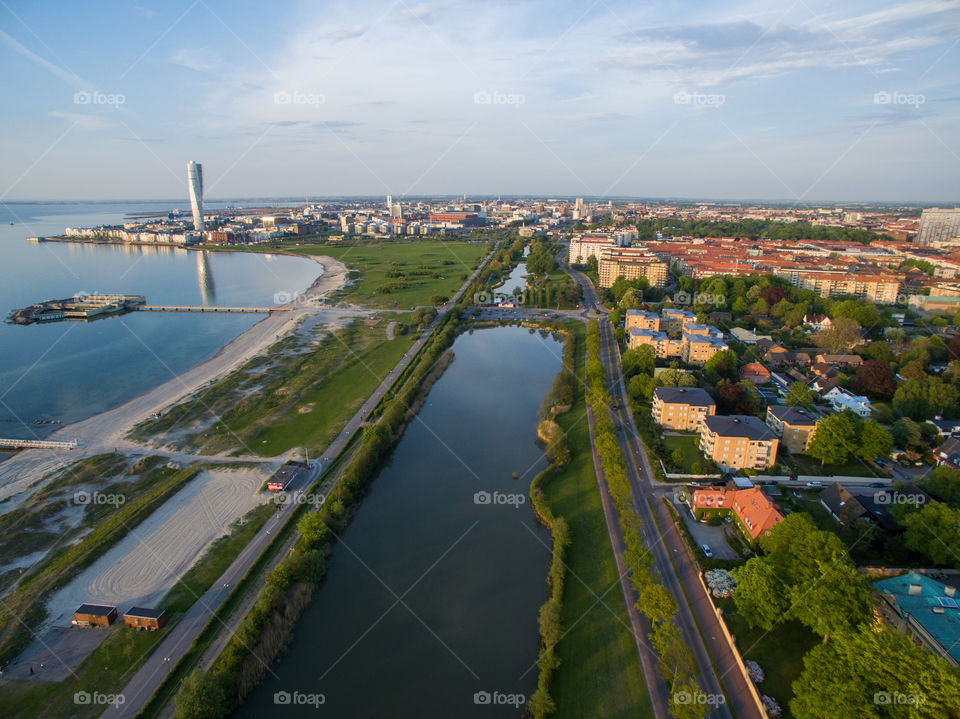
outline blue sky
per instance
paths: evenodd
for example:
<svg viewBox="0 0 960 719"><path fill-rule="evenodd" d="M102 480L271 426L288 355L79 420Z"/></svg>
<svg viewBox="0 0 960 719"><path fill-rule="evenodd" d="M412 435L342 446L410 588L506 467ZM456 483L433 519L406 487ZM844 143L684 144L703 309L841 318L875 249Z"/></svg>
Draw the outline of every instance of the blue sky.
<svg viewBox="0 0 960 719"><path fill-rule="evenodd" d="M0 199L161 199L185 196L186 160L203 161L208 197L461 193L776 199L793 201L854 200L957 202L960 193L960 0L919 0L904 2L745 2L739 3L492 0L290 3L215 1L47 3L0 0L0 91L4 99L0 123Z"/></svg>

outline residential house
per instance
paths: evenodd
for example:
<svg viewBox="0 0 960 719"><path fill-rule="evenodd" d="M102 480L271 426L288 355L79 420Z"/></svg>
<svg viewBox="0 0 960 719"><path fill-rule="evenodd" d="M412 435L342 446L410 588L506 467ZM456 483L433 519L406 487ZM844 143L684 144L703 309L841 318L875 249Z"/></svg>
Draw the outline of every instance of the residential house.
<svg viewBox="0 0 960 719"><path fill-rule="evenodd" d="M662 427L682 431L698 431L704 417L716 414L716 403L705 390L699 388L677 387L657 387L654 392L652 411L653 420Z"/></svg>
<svg viewBox="0 0 960 719"><path fill-rule="evenodd" d="M741 489L732 483L726 486L690 487L688 502L691 510L698 519L712 511L724 516L734 516L740 529L753 541L769 531L784 519L778 507L757 487Z"/></svg>
<svg viewBox="0 0 960 719"><path fill-rule="evenodd" d="M779 440L775 432L756 417L745 415L717 416L718 415L704 417L700 432L700 449L706 456L714 461L725 471L741 469L767 469L775 464Z"/></svg>
<svg viewBox="0 0 960 719"><path fill-rule="evenodd" d="M866 418L871 416L872 412L872 405L868 397L856 395L839 387L835 386L822 396L829 401L834 410L838 412L849 409L859 416Z"/></svg>
<svg viewBox="0 0 960 719"><path fill-rule="evenodd" d="M743 366L740 371L740 378L751 382L755 384L765 384L771 380L771 373L762 363L756 362L752 362Z"/></svg>
<svg viewBox="0 0 960 719"><path fill-rule="evenodd" d="M936 449L934 454L936 461L939 466L946 466L953 469L960 469L960 438L956 437L949 437Z"/></svg>
<svg viewBox="0 0 960 719"><path fill-rule="evenodd" d="M816 364L823 364L846 369L859 367L863 362L862 358L858 355L854 354L818 354L815 358Z"/></svg>
<svg viewBox="0 0 960 719"><path fill-rule="evenodd" d="M828 329L833 326L830 318L824 315L815 313L813 314L805 314L803 319L804 325L809 326L812 330L817 331Z"/></svg>
<svg viewBox="0 0 960 719"><path fill-rule="evenodd" d="M819 418L803 408L783 405L771 405L767 407L766 424L775 431L788 451L793 454L800 454L806 451L814 435Z"/></svg>

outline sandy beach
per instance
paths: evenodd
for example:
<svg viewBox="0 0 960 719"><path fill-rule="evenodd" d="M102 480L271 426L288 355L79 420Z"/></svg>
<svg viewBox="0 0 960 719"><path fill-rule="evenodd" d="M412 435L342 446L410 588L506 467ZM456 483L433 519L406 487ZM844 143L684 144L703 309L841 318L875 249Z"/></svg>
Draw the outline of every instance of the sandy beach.
<svg viewBox="0 0 960 719"><path fill-rule="evenodd" d="M64 426L49 437L54 440L79 440L79 448L74 450L24 450L0 464L0 501L10 497L15 499L0 506L0 512L10 511L19 504L17 495L24 495L27 489L39 486L56 471L86 456L118 450L136 451L144 448L124 437L131 427L207 384L227 374L266 349L280 336L291 330L302 317L322 311L323 306L316 302L345 284L348 268L333 257L317 256L311 258L323 266L323 272L307 290L284 305L289 311L270 312L265 318L221 348L214 356L180 375L176 375L156 388L117 407L84 420Z"/></svg>

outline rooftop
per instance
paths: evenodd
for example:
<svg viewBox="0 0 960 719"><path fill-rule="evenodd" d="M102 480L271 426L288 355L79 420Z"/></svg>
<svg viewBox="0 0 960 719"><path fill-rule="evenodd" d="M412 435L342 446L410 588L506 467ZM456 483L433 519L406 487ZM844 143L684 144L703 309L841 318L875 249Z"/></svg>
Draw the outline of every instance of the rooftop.
<svg viewBox="0 0 960 719"><path fill-rule="evenodd" d="M819 418L806 410L798 407L786 405L770 405L767 412L781 422L793 426L815 426Z"/></svg>
<svg viewBox="0 0 960 719"><path fill-rule="evenodd" d="M693 406L714 406L715 402L711 397L704 389L692 387L657 387L654 392L654 396L662 402L672 404L685 404Z"/></svg>
<svg viewBox="0 0 960 719"><path fill-rule="evenodd" d="M960 661L960 605L957 601L955 589L923 575L915 573L909 573L903 575L875 582L874 586L888 597L894 599L901 614L909 615L918 624L956 661Z"/></svg>
<svg viewBox="0 0 960 719"><path fill-rule="evenodd" d="M704 424L710 432L727 437L741 437L754 441L778 439L776 435L770 427L756 417L749 415L735 415L725 416L716 415L704 417Z"/></svg>

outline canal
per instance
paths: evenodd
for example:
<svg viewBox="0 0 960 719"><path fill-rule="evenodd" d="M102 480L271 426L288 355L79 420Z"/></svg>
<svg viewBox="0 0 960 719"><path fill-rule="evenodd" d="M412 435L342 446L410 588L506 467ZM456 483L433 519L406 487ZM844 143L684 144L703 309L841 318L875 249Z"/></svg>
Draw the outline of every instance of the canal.
<svg viewBox="0 0 960 719"><path fill-rule="evenodd" d="M497 327L460 335L453 347L456 358L432 389L426 404L411 424L335 549L325 581L299 623L289 649L235 716L272 717L281 711L284 717L437 717L519 717L518 695L529 697L537 687L537 613L548 594L545 582L550 556L550 534L536 523L526 495L532 478L547 465L536 441L535 427L540 403L560 365L561 344L547 333L516 327Z"/></svg>

